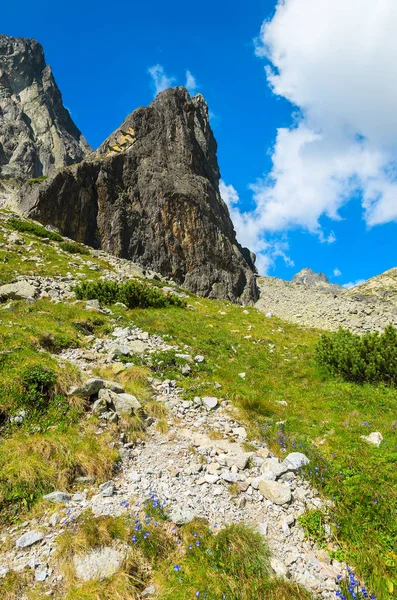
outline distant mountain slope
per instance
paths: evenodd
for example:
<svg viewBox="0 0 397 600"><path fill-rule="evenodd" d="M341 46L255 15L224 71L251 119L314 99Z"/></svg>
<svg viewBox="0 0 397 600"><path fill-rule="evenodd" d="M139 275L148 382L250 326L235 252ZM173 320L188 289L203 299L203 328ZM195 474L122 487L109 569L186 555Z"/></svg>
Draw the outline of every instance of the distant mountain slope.
<svg viewBox="0 0 397 600"><path fill-rule="evenodd" d="M47 175L55 168L81 161L91 150L85 139L73 122L67 109L63 106L61 94L54 79L50 66L46 65L42 47L36 40L0 35L0 203L10 199L19 186L28 179Z"/></svg>
<svg viewBox="0 0 397 600"><path fill-rule="evenodd" d="M306 326L332 330L337 329L341 326L360 333L367 331L383 330L390 322L397 326L397 269L392 269L368 281L360 286L347 290L338 285L330 284L325 276L316 274L309 269L304 269L289 282L275 277L259 277L258 282L260 293L260 298L256 305L258 309L266 313L271 313L287 321L299 323Z"/></svg>

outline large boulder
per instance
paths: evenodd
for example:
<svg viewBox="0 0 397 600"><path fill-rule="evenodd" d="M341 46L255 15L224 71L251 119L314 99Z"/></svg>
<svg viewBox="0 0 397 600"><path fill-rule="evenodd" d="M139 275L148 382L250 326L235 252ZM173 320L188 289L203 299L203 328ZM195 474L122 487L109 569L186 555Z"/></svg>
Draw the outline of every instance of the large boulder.
<svg viewBox="0 0 397 600"><path fill-rule="evenodd" d="M36 288L32 285L25 281L21 281L17 282L0 286L0 300L6 300L10 299L15 300L25 300L29 298L33 298L37 293Z"/></svg>
<svg viewBox="0 0 397 600"><path fill-rule="evenodd" d="M216 155L217 145L210 126L207 106L201 94L191 98L185 88L177 87L161 92L148 107L140 107L127 117L122 125L97 150L95 159L91 158L71 168L60 170L45 182L36 186L25 186L21 193L20 210L26 215L43 223L55 225L62 234L81 242L135 262L173 279L179 284L195 293L213 298L223 298L238 302L253 302L258 299L253 255L238 243L228 209L221 197L219 189L220 174Z"/></svg>

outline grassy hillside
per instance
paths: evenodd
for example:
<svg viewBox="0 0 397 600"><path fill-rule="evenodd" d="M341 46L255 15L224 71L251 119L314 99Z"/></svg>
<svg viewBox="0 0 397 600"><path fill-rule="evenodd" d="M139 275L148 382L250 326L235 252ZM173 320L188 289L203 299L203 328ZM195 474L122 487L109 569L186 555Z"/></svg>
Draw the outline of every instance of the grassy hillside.
<svg viewBox="0 0 397 600"><path fill-rule="evenodd" d="M130 389L150 403L150 392L146 380L147 373L176 379L188 398L213 394L215 381L222 385L216 395L227 398L239 409L251 438L263 438L280 455L293 449L304 451L312 459L306 475L331 503L327 519L331 523L337 558L353 565L379 600L397 598L397 477L397 390L382 386L347 383L319 372L314 360L314 349L319 333L266 317L254 309L246 309L223 302L189 297L187 308L174 307L127 310L121 306L112 306L112 315L85 310L85 302L72 300L56 303L44 299L33 302L15 301L0 304L0 420L2 424L0 443L0 514L3 522L18 522L35 506L42 494L55 488L72 489L77 475L83 473L101 482L109 478L117 453L110 442L119 436L116 426L100 437L95 435L95 418L87 419L84 405L66 399L66 390L81 377L75 368L56 359L56 354L65 347L89 348L90 335L100 337L109 333L116 322L120 326L135 324L170 341L191 346L192 352L206 356L205 364L193 366L189 374L183 375L173 352L153 356L150 362L135 367ZM103 268L112 270L106 262L80 252L72 253L57 240L47 241L32 231L18 233L25 244L2 248L14 227L3 222L0 234L0 282L9 283L19 274L54 276L81 273L83 278L97 280ZM32 395L28 376L33 366L55 371L56 383L48 405L42 410L32 411L22 425L9 424L8 416L18 414ZM368 445L359 436L379 430L385 439L379 448ZM300 592L278 591L266 598L301 598ZM321 544L321 527L312 526L309 514L308 529ZM95 590L84 596L70 594L70 598L108 598Z"/></svg>

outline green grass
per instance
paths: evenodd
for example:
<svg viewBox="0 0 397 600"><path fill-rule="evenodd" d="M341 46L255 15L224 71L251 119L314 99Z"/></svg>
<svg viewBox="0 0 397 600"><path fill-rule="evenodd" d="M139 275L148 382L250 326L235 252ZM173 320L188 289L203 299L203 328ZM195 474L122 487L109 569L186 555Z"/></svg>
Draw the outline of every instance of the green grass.
<svg viewBox="0 0 397 600"><path fill-rule="evenodd" d="M200 591L200 597L207 597L216 600L258 600L264 598L272 600L308 600L312 597L296 585L274 578L269 565L269 552L263 537L253 529L244 525L231 525L218 532L211 531L206 522L199 520L178 528L172 526L156 500L146 503L137 519L133 516L111 517L94 517L88 512L80 516L77 520L57 541L57 554L65 579L65 593L61 596L68 600L79 600L85 598L135 600L146 586L155 583L159 600L191 600ZM121 543L127 546L126 558L118 574L107 581L77 585L73 562L74 557L104 546L116 545Z"/></svg>
<svg viewBox="0 0 397 600"><path fill-rule="evenodd" d="M113 267L105 260L96 258L88 254L74 254L70 257L70 252L60 252L59 249L64 242L62 237L34 223L12 217L6 220L7 211L0 211L0 244L5 244L10 233L15 230L19 232L23 245L16 245L6 249L0 247L0 284L12 283L18 275L50 277L64 276L71 272L83 279L97 280L101 275L103 269L114 271ZM53 240L52 233L61 243L50 241L50 243L43 241L43 237ZM93 270L86 260L96 265L99 270ZM29 243L29 250L24 247ZM37 234L38 229L43 235Z"/></svg>
<svg viewBox="0 0 397 600"><path fill-rule="evenodd" d="M187 377L180 374L179 366L169 361L154 365L156 372L176 379L188 398L210 394L224 397L240 408L251 436L263 437L275 451L302 449L309 454L312 461L306 475L324 495L336 503L329 516L334 524L334 538L348 560L352 563L381 600L391 599L391 585L397 586L395 541L397 537L396 432L397 391L393 388L377 385L348 383L320 373L314 360L315 346L320 333L270 319L253 309L245 316L240 308L223 302L194 301L195 310L179 311L170 308L166 313L155 310L147 311L137 309L127 318L146 330L165 336L168 340L192 346L191 354L201 353L207 358L202 370L196 369ZM359 436L380 430L385 439L380 449L367 445ZM221 384L221 390L213 389L215 380ZM289 406L283 407L276 403L285 399ZM243 370L247 374L244 380L237 376ZM285 421L285 425L278 425L277 421Z"/></svg>
<svg viewBox="0 0 397 600"><path fill-rule="evenodd" d="M114 326L138 325L146 331L162 335L167 342L190 346L186 353L205 355L205 363L198 365L191 364L192 372L183 377L180 368L184 362L172 352L153 354L149 364L115 373L102 373L112 379L118 379L128 391L142 398L162 429L166 429L165 415L153 402L146 378L150 372L177 380L187 399L207 395L223 396L238 408L251 438L263 438L281 457L284 450L303 450L312 458L305 474L324 496L336 504L328 510L327 522L331 523L337 558L346 557L379 600L396 598L397 489L395 468L397 457L397 389L379 384L359 384L321 373L315 362L315 349L320 333L269 318L251 308L246 316L241 308L227 303L189 297L190 308L184 310L171 306L165 310L152 308L128 310L112 305L113 316L86 311L83 303L54 303L43 300L33 303L13 302L7 308L0 306L0 504L3 518L17 518L21 508L32 505L43 491L58 485L70 486L76 472L93 473L100 480L116 459L103 436L93 438L87 425L83 405L65 405L65 390L79 378L76 370L59 364L54 355L66 347L87 347L86 335L107 336ZM97 280L102 272L90 270L83 255L67 256L56 243L44 243L32 232L23 231L20 235L32 253L41 257L38 267L21 245L0 253L0 279L2 283L12 282L19 273L50 276L81 273L86 280ZM40 365L54 369L57 375L56 401L41 415L32 415L22 427L8 428L7 417L21 408L21 366ZM385 440L379 449L368 445L359 436L380 430ZM83 595L76 589L70 599L107 598L101 587ZM306 529L318 542L321 531L315 518L309 515ZM5 243L12 226L0 221L0 243ZM275 595L270 590L265 598L300 598L287 591ZM157 566L159 577L168 594L168 579L163 583L162 566ZM106 261L89 258L102 268L110 268ZM136 435L139 423L131 423ZM187 564L187 573L193 573L194 568ZM277 404L281 400L287 401L287 407ZM220 390L214 387L215 382L222 384ZM245 371L245 380L237 375ZM96 463L103 454L104 462Z"/></svg>

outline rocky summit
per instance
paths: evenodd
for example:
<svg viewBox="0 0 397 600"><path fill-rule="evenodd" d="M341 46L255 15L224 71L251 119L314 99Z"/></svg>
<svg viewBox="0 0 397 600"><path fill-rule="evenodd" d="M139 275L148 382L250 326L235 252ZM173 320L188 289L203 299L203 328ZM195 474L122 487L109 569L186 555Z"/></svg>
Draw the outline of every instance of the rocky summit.
<svg viewBox="0 0 397 600"><path fill-rule="evenodd" d="M248 303L258 299L255 278L254 255L239 245L227 207L220 196L219 187L220 174L216 155L217 145L209 123L208 108L201 94L191 98L185 88L179 87L161 92L148 107L135 110L113 134L98 149L95 156L72 167L59 170L45 182L36 186L24 186L20 207L24 215L46 224L55 226L65 235L96 248L100 248L119 257L127 258L169 277L189 290L204 296Z"/></svg>
<svg viewBox="0 0 397 600"><path fill-rule="evenodd" d="M0 204L11 200L21 184L30 179L48 175L55 168L81 161L91 150L86 141L72 120L68 111L63 105L61 95L52 73L51 67L46 64L42 47L36 40L0 35Z"/></svg>

